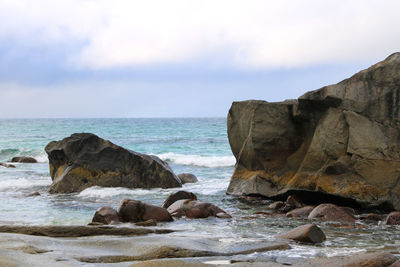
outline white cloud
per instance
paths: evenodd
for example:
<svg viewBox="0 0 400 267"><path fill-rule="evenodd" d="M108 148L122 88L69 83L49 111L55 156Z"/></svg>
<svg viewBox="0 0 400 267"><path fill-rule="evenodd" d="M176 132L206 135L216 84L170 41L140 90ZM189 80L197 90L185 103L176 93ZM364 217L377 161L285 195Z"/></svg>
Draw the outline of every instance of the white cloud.
<svg viewBox="0 0 400 267"><path fill-rule="evenodd" d="M195 60L205 60L217 65L245 68L259 68L292 67L317 64L371 60L377 60L400 49L400 1L396 0L323 0L319 1L305 0L298 1L290 0L271 1L253 0L173 0L166 1L102 0L18 0L0 0L0 38L11 39L24 45L38 46L49 45L62 45L66 43L84 43L82 49L75 54L69 55L69 64L80 67L98 69L139 65L187 62Z"/></svg>

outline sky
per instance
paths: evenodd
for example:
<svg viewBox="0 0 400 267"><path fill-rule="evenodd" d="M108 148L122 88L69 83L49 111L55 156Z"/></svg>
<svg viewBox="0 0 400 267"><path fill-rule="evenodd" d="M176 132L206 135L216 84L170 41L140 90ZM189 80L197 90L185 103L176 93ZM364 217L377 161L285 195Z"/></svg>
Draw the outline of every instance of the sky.
<svg viewBox="0 0 400 267"><path fill-rule="evenodd" d="M0 118L145 117L225 117L232 102L250 99L260 99L273 102L299 97L307 91L338 82L400 50L400 1L396 0L274 0L176 0L160 1L112 0L0 0Z"/></svg>

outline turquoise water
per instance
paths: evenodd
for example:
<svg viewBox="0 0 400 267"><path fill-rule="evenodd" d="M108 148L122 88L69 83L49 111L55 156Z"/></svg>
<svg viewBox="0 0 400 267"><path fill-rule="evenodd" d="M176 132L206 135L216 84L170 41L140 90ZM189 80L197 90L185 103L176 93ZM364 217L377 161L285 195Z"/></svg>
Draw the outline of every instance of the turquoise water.
<svg viewBox="0 0 400 267"><path fill-rule="evenodd" d="M33 156L40 162L36 164L15 164L17 169L0 167L0 223L7 224L86 224L90 222L95 210L104 205L109 205L117 208L120 201L124 198L136 199L160 206L169 194L180 189L154 189L148 190L138 189L93 187L76 194L56 194L52 195L47 192L51 181L49 174L47 157L43 149L49 141L61 139L77 132L92 132L119 145L139 152L157 155L169 163L175 173L189 172L198 176L199 182L194 184L184 184L183 189L196 193L200 200L211 202L221 207L232 215L232 220L212 218L198 220L180 219L170 223L160 224L161 227L183 230L171 235L186 236L193 236L216 240L224 244L237 244L243 242L263 242L275 240L274 236L296 226L309 222L281 217L254 215L256 211L265 211L271 200L248 201L224 194L233 171L235 162L228 143L225 118L205 118L203 119L42 119L0 120L0 162L6 162L14 156L22 155ZM397 227L387 227L380 222L369 224L357 222L361 227L354 229L345 229L335 228L325 223L319 223L327 235L327 240L322 245L309 246L292 243L293 250L253 254L247 257L284 258L342 255L368 250L400 245L400 235ZM26 197L37 190L41 196Z"/></svg>

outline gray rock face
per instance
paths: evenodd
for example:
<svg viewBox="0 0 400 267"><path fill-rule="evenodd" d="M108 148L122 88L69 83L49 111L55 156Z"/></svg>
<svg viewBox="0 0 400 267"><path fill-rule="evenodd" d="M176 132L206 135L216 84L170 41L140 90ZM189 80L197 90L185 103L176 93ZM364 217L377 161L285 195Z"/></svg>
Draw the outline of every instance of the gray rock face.
<svg viewBox="0 0 400 267"><path fill-rule="evenodd" d="M116 145L93 134L87 133L74 134L60 141L52 141L46 146L45 150L48 155L50 168L50 172L53 182L50 188L50 193L65 193L78 192L92 186L139 188L154 188L158 187L162 188L181 187L181 182L168 165L157 157L143 154L128 150Z"/></svg>
<svg viewBox="0 0 400 267"><path fill-rule="evenodd" d="M274 103L262 101L246 101L233 103L228 115L228 135L232 151L238 161L228 189L227 194L248 195L253 194L274 197L287 194L292 191L316 192L354 200L364 207L382 207L400 209L400 53L395 53L383 61L370 67L339 83L306 93L297 100Z"/></svg>

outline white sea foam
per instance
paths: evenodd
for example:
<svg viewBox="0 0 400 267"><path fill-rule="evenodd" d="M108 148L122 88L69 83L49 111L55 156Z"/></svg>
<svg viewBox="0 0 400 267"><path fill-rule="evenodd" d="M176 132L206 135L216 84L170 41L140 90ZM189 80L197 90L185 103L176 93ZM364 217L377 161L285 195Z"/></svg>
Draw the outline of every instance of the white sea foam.
<svg viewBox="0 0 400 267"><path fill-rule="evenodd" d="M15 178L17 179L8 180L4 180L0 181L0 190L2 191L15 188L28 188L36 186L49 186L51 183L51 179L38 179L20 178Z"/></svg>
<svg viewBox="0 0 400 267"><path fill-rule="evenodd" d="M88 188L79 193L78 197L89 198L106 198L121 195L146 195L158 189L147 190L145 189L132 189L120 187L104 187L95 186Z"/></svg>
<svg viewBox="0 0 400 267"><path fill-rule="evenodd" d="M47 163L48 161L48 157L46 152L45 151L41 151L39 154L34 156L34 157L38 162L43 163Z"/></svg>
<svg viewBox="0 0 400 267"><path fill-rule="evenodd" d="M175 164L186 165L191 165L203 167L208 167L212 168L217 167L227 167L234 166L236 161L234 156L209 156L191 155L179 154L170 152L170 153L157 154L161 159Z"/></svg>

